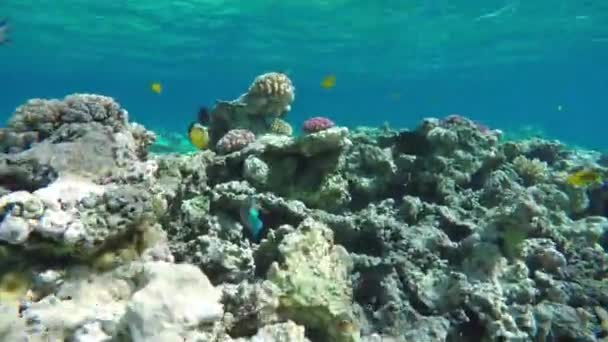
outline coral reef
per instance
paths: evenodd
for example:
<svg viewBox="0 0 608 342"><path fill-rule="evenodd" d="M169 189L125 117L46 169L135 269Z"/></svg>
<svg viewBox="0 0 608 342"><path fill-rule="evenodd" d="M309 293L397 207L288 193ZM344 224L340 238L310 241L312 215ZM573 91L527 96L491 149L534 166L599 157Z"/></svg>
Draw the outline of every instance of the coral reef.
<svg viewBox="0 0 608 342"><path fill-rule="evenodd" d="M277 122L276 118L284 118L291 109L291 105L295 98L295 89L290 79L283 73L269 72L256 77L246 92L236 99L231 101L218 100L211 112L210 132L212 144L216 144L227 132L233 129L245 129L251 131L257 136L272 132L277 133L277 128L281 134L288 129L285 121Z"/></svg>
<svg viewBox="0 0 608 342"><path fill-rule="evenodd" d="M128 120L127 112L110 97L75 93L62 100L31 100L19 107L0 133L0 339L8 341L255 341L585 341L606 340L608 301L608 189L606 182L575 188L566 181L568 174L586 168L607 175L599 153L570 149L558 142L535 139L502 141L501 133L460 116L424 119L413 129L327 127L296 137L278 129L293 100L293 85L285 75L270 72L257 78L246 93L234 101L218 103L212 112L211 128L215 146L239 132L247 132L247 139L227 142L225 147L186 154L149 154L155 134ZM264 225L261 240L254 240L238 215L241 206L253 197Z"/></svg>

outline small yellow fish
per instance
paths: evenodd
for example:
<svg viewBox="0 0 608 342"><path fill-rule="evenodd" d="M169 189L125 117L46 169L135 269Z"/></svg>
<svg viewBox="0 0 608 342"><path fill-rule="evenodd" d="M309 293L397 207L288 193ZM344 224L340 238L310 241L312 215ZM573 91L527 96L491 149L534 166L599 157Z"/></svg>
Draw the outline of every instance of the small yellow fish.
<svg viewBox="0 0 608 342"><path fill-rule="evenodd" d="M567 177L566 182L571 185L577 187L585 187L595 183L600 183L602 180L602 175L596 171L592 170L580 170L571 174Z"/></svg>
<svg viewBox="0 0 608 342"><path fill-rule="evenodd" d="M204 149L208 147L210 140L208 129L204 126L198 123L192 123L188 129L188 136L191 143L194 146L198 149Z"/></svg>
<svg viewBox="0 0 608 342"><path fill-rule="evenodd" d="M150 84L150 87L151 91L157 94L160 94L162 91L162 86L161 84L157 82L154 82Z"/></svg>
<svg viewBox="0 0 608 342"><path fill-rule="evenodd" d="M399 92L392 92L389 94L389 98L394 101L396 101L400 100L401 96L401 93Z"/></svg>
<svg viewBox="0 0 608 342"><path fill-rule="evenodd" d="M330 75L328 75L323 78L320 84L321 87L325 89L330 89L334 87L336 83L336 76L332 74Z"/></svg>

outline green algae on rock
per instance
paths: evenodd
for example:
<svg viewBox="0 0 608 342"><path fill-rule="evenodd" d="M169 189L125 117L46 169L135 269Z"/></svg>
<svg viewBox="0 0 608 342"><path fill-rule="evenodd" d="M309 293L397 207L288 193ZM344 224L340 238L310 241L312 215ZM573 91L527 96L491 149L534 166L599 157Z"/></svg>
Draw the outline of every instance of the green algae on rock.
<svg viewBox="0 0 608 342"><path fill-rule="evenodd" d="M273 263L268 272L268 279L276 284L281 291L279 312L285 317L303 325L309 329L311 334L320 334L323 340L334 341L359 341L359 331L353 321L351 304L352 300L352 289L350 285L349 277L352 267L352 262L347 252L342 246L333 244L333 233L326 225L307 218L300 225L297 231L286 235L279 246L279 251L282 257L282 263Z"/></svg>

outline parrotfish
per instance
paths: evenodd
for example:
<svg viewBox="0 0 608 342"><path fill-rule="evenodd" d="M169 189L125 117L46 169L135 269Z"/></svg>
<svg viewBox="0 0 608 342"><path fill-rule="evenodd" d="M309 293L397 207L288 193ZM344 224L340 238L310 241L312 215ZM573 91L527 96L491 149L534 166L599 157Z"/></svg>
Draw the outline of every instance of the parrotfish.
<svg viewBox="0 0 608 342"><path fill-rule="evenodd" d="M249 196L249 197L245 203L240 209L240 215L241 223L248 229L252 236L254 241L259 241L259 239L263 229L263 223L259 216L259 208L253 196Z"/></svg>

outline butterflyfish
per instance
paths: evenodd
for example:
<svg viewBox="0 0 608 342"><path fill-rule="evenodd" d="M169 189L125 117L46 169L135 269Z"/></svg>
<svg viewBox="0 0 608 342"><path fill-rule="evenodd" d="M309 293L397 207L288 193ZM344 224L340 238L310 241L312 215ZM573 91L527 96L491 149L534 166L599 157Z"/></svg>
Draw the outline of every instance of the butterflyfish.
<svg viewBox="0 0 608 342"><path fill-rule="evenodd" d="M188 128L187 134L190 141L193 146L200 150L207 148L209 146L210 138L208 128L198 123L192 122Z"/></svg>
<svg viewBox="0 0 608 342"><path fill-rule="evenodd" d="M602 175L598 172L593 170L586 169L580 170L573 173L568 176L566 180L567 183L573 186L580 187L585 187L593 184L602 182Z"/></svg>

